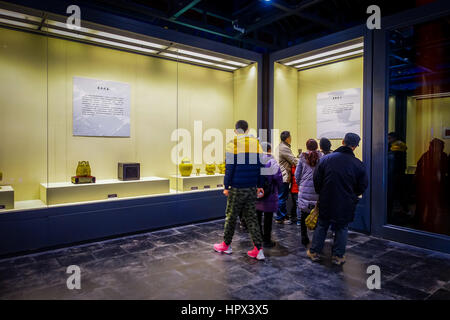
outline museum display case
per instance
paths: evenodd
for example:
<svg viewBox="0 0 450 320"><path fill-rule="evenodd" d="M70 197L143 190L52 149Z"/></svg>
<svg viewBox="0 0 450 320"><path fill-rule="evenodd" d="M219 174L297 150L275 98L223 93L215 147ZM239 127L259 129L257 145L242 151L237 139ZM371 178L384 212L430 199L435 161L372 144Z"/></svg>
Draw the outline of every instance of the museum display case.
<svg viewBox="0 0 450 320"><path fill-rule="evenodd" d="M355 150L355 156L364 161L369 177L371 156L371 114L372 110L371 97L371 36L364 27L356 27L335 34L288 48L272 54L270 58L270 65L273 76L270 84L271 88L269 120L272 130L271 135L276 154L281 132L289 131L292 137L291 146L293 154L297 156L306 150L306 142L310 139L314 139L318 142L322 137L331 141L331 151L339 148L346 133L351 132L358 134L361 138L360 146ZM359 200L354 222L349 226L354 230L370 232L370 187Z"/></svg>
<svg viewBox="0 0 450 320"><path fill-rule="evenodd" d="M345 133L350 132L358 133L362 138L363 99L364 51L364 38L357 38L276 61L274 67L274 81L273 128L280 133L287 130L291 132L292 140L292 149L295 155L306 148L305 144L308 139L319 139L323 137L330 139L332 143L332 151L340 146ZM356 151L356 156L362 160L362 143ZM276 146L279 142L279 135L274 135Z"/></svg>
<svg viewBox="0 0 450 320"><path fill-rule="evenodd" d="M222 53L82 20L80 28L66 23L68 17L0 2L0 137L0 167L3 173L0 192L0 212L25 211L62 205L77 205L118 200L210 191L223 188L223 167L225 143L232 138L234 123L241 118L247 120L255 134L258 127L258 61Z"/></svg>

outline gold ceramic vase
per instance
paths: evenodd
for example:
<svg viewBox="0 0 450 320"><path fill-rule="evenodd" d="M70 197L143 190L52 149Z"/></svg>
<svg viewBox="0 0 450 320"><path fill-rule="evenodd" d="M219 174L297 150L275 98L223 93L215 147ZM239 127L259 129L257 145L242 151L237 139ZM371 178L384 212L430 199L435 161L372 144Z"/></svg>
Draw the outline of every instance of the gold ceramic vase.
<svg viewBox="0 0 450 320"><path fill-rule="evenodd" d="M215 173L216 167L215 163L211 164L206 164L205 169L207 175L214 175Z"/></svg>
<svg viewBox="0 0 450 320"><path fill-rule="evenodd" d="M218 169L220 174L225 174L225 171L226 167L225 163L222 163L218 165Z"/></svg>
<svg viewBox="0 0 450 320"><path fill-rule="evenodd" d="M87 177L91 176L91 170L90 166L89 161L79 161L78 164L76 171L76 176L81 177Z"/></svg>
<svg viewBox="0 0 450 320"><path fill-rule="evenodd" d="M182 177L189 177L191 174L193 169L193 165L191 162L189 158L183 158L180 164L179 165L179 169Z"/></svg>

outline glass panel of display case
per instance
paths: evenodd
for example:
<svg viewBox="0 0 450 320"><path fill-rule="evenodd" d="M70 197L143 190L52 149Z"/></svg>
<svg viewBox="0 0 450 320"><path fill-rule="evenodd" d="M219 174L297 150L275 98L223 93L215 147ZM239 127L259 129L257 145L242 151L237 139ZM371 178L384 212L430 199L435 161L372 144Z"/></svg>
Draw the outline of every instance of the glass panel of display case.
<svg viewBox="0 0 450 320"><path fill-rule="evenodd" d="M450 235L449 171L450 135L450 88L449 84L450 72L449 65L450 49L449 40L450 35L449 16L437 20L397 29L389 32L389 104L388 121L389 125L387 161L388 165L388 186L387 190L388 208L387 223L445 235Z"/></svg>
<svg viewBox="0 0 450 320"><path fill-rule="evenodd" d="M203 51L195 52L190 52L190 56L211 64L199 65L194 61L186 60L186 50L179 49L175 52L178 62L178 129L177 138L178 144L174 160L178 165L179 169L171 178L171 188L183 192L223 189L225 169L225 152L226 142L231 140L234 135L234 127L237 120L246 120L249 124L250 130L256 137L257 131L257 64L237 58Z"/></svg>
<svg viewBox="0 0 450 320"><path fill-rule="evenodd" d="M0 147L0 214L12 210L25 210L45 207L45 203L41 201L40 192L40 183L46 183L48 174L47 165L47 128L48 88L47 84L48 68L48 40L45 36L33 34L27 31L36 30L40 19L18 14L4 10L0 22ZM17 15L29 21L27 23L16 20Z"/></svg>
<svg viewBox="0 0 450 320"><path fill-rule="evenodd" d="M169 174L176 169L170 158L172 145L171 136L177 125L177 62L148 55L157 52L159 45L142 39L137 35L129 34L81 21L81 33L96 35L80 39L69 33L67 37L61 32L72 32L65 24L53 22L43 29L49 34L48 47L49 56L48 63L48 142L48 183L41 185L42 200L49 205L76 204L94 201L109 201L165 194L170 193Z"/></svg>
<svg viewBox="0 0 450 320"><path fill-rule="evenodd" d="M353 40L285 59L275 63L274 74L274 129L279 133L283 131L290 131L292 139L291 147L295 156L306 150L306 142L310 139L328 138L331 142L331 150L337 149L341 144L346 132L355 132L362 137L363 93L363 38ZM362 140L359 147L355 151L355 155L362 160ZM279 135L274 133L275 145L279 144Z"/></svg>
<svg viewBox="0 0 450 320"><path fill-rule="evenodd" d="M0 80L2 93L0 120L3 139L0 159L1 185L0 210L23 209L118 200L189 191L197 191L223 188L225 142L232 137L235 122L240 119L248 120L252 132L256 135L257 123L257 64L251 61L142 35L82 20L79 25L63 16L19 6L2 4L0 15L1 50L0 63L3 68Z"/></svg>

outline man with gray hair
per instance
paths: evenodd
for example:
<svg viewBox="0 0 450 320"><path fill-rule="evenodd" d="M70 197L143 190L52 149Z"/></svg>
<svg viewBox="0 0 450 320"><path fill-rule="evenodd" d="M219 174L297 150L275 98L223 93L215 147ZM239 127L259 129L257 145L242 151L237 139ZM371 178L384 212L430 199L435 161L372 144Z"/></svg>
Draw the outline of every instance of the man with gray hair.
<svg viewBox="0 0 450 320"><path fill-rule="evenodd" d="M354 156L354 150L359 146L360 138L357 134L351 133L347 133L344 138L342 146L332 153L321 159L314 173L314 185L316 192L319 196L318 206L319 210L319 216L313 238L311 247L307 252L308 257L315 262L320 259L319 255L323 248L328 229L332 225L335 231L334 241L332 249L332 262L337 265L342 265L345 261L345 251L347 242L348 224L354 220L355 211L359 196L363 194L368 185L368 179L365 168L362 162Z"/></svg>
<svg viewBox="0 0 450 320"><path fill-rule="evenodd" d="M289 196L290 190L290 185L292 181L292 167L297 166L298 162L298 158L293 155L291 148L291 135L289 131L283 131L280 136L281 143L279 144L277 152L277 159L282 173L283 179L283 183L279 190L278 196L279 198L279 202L278 209L275 220L277 223L281 223L286 222L291 225L292 221L287 218L287 201Z"/></svg>

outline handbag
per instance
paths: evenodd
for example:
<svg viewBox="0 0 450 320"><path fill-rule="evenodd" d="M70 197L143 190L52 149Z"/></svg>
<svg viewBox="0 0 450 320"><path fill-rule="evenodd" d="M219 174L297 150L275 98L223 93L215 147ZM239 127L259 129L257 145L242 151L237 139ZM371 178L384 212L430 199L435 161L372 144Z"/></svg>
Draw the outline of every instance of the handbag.
<svg viewBox="0 0 450 320"><path fill-rule="evenodd" d="M258 200L262 200L268 197L273 191L273 184L271 183L269 183L268 179L265 179L264 185L263 187L264 193L263 197L259 198L256 199Z"/></svg>
<svg viewBox="0 0 450 320"><path fill-rule="evenodd" d="M316 205L311 211L307 217L306 216L305 223L306 225L309 230L314 230L316 227L318 219L319 213L319 209L317 203Z"/></svg>

